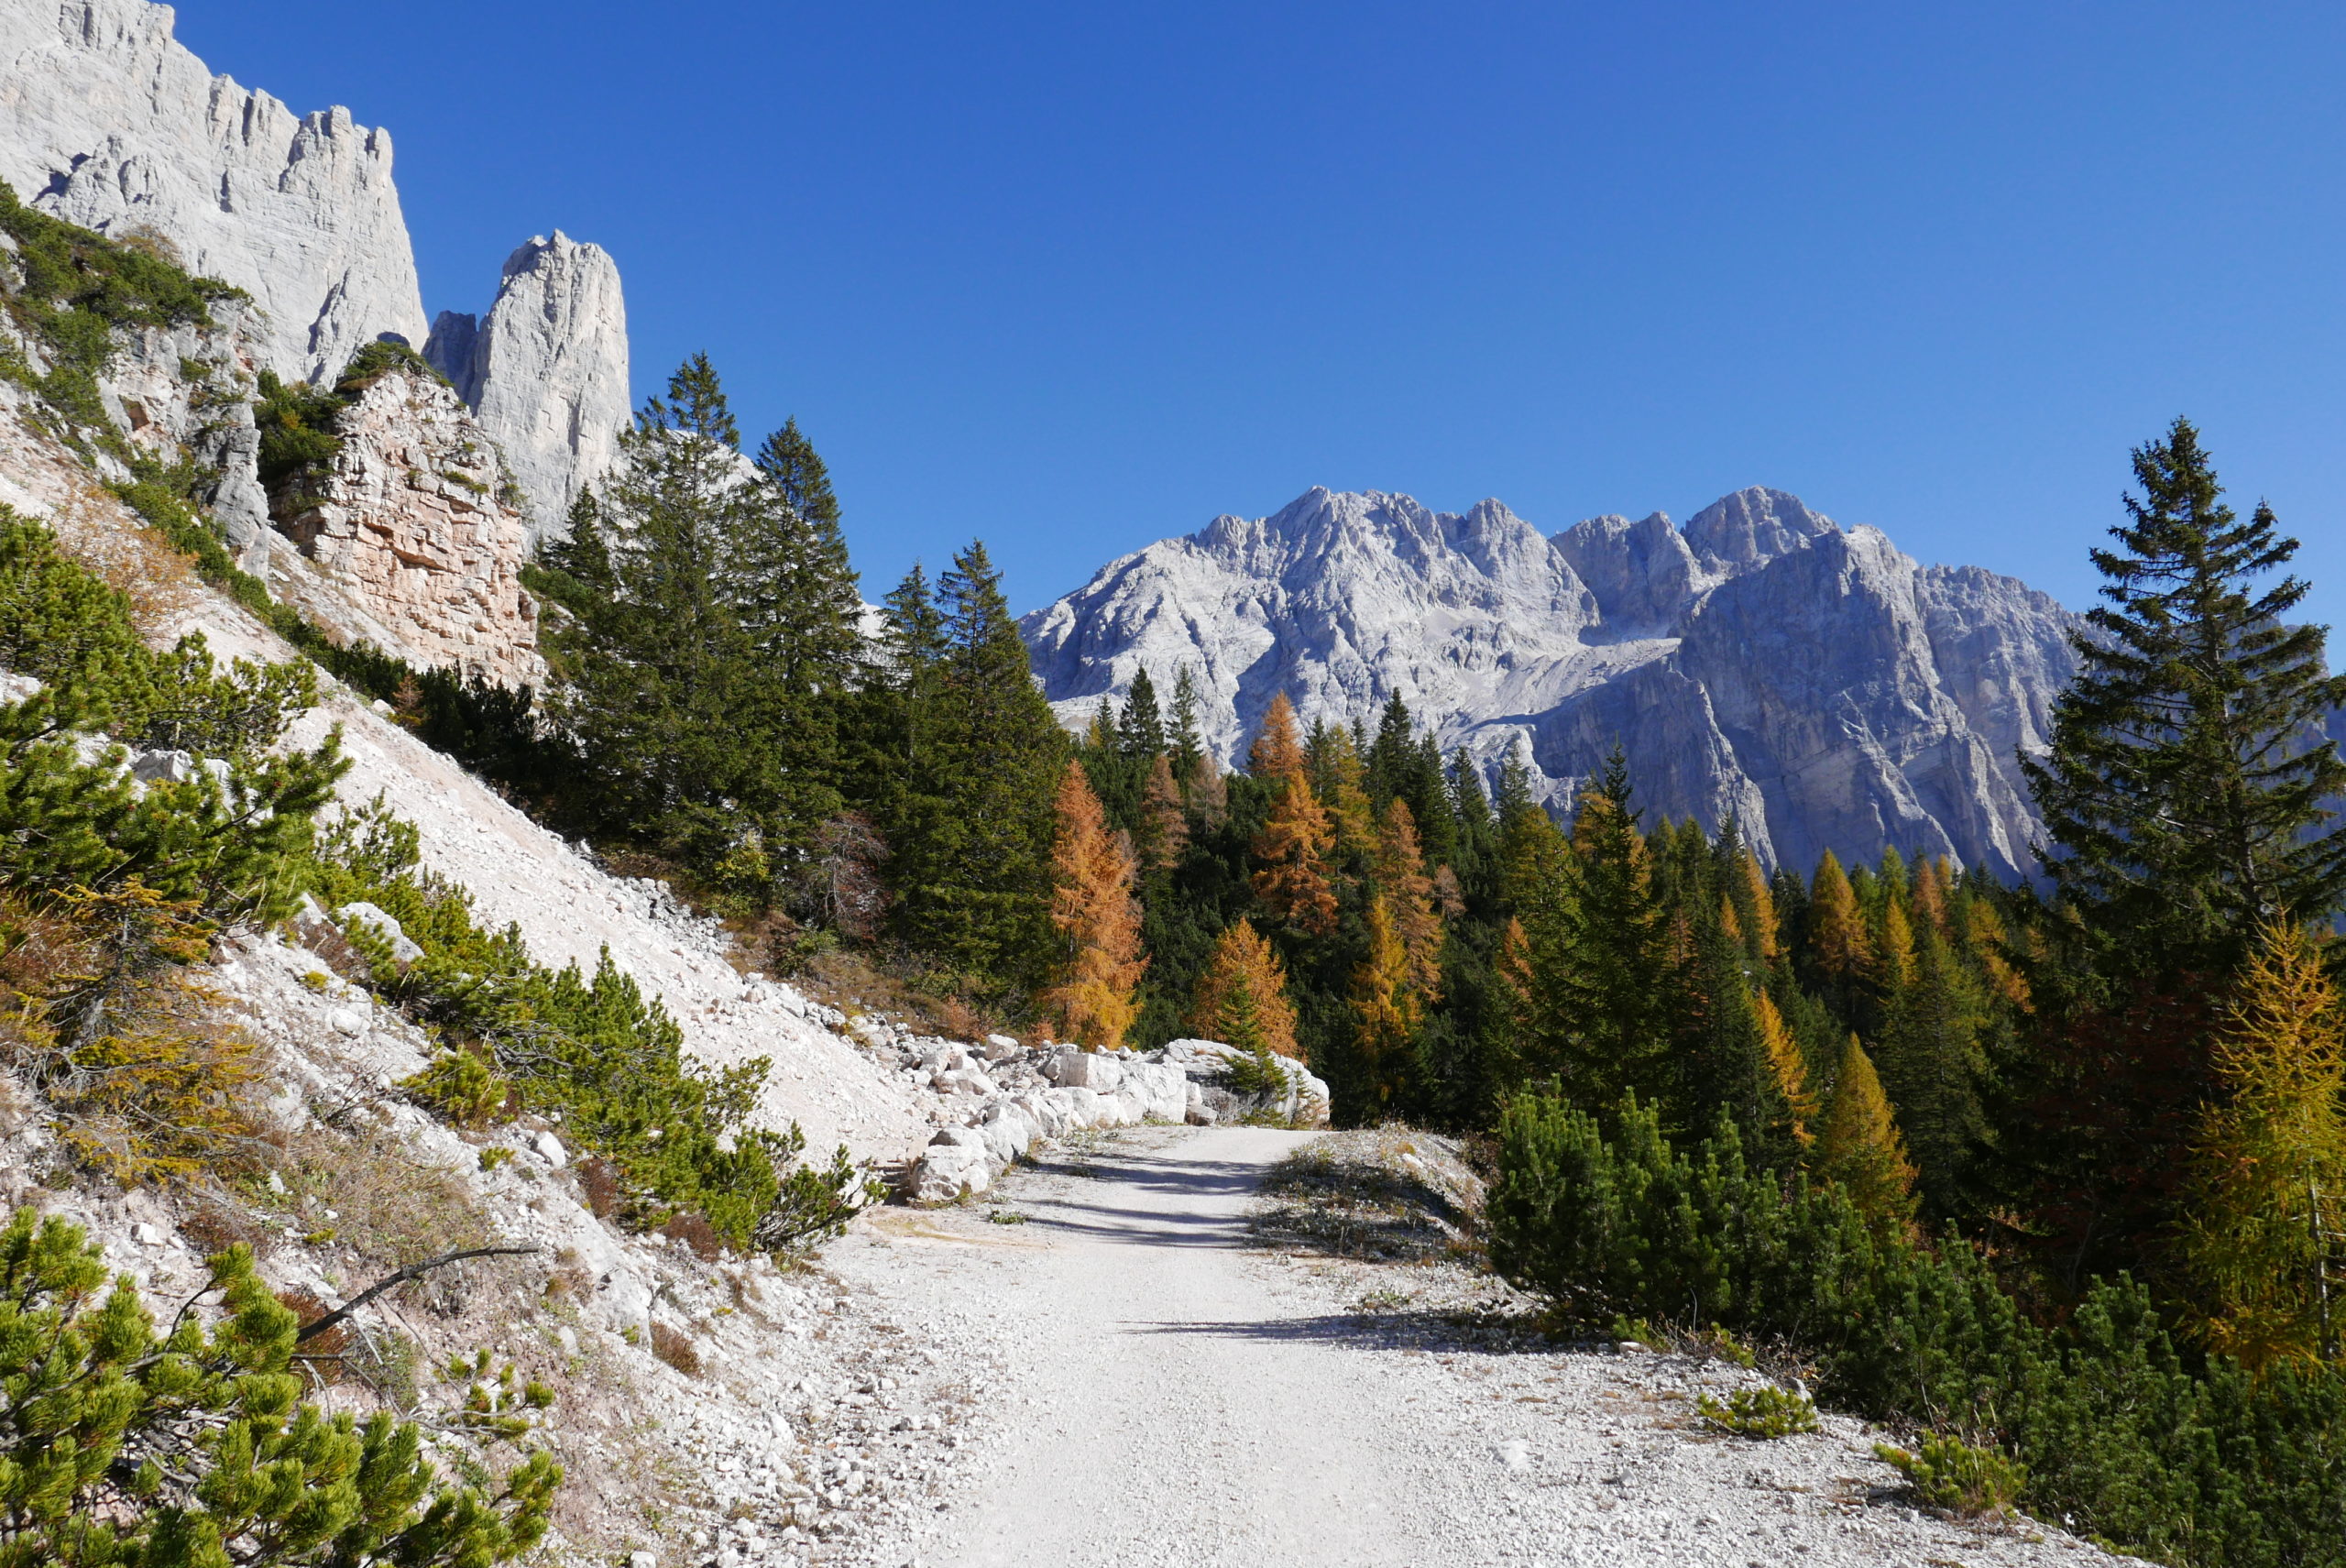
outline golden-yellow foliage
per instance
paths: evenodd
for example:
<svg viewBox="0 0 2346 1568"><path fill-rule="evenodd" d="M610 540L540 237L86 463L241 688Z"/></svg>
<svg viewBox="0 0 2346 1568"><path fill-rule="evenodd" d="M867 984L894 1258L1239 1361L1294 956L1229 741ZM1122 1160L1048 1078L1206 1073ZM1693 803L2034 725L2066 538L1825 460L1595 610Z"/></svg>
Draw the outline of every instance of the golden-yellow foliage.
<svg viewBox="0 0 2346 1568"><path fill-rule="evenodd" d="M1388 804L1379 826L1375 867L1376 882L1386 899L1407 957L1409 983L1423 1005L1430 1005L1440 998L1442 926L1433 902L1434 883L1424 872L1422 856L1412 814L1406 803L1397 797Z"/></svg>
<svg viewBox="0 0 2346 1568"><path fill-rule="evenodd" d="M1790 1133L1803 1149L1814 1142L1818 1106L1808 1080L1805 1062L1802 1051L1770 997L1762 990L1755 999L1754 1012L1770 1074L1791 1116Z"/></svg>
<svg viewBox="0 0 2346 1568"><path fill-rule="evenodd" d="M1409 982L1408 954L1382 893L1371 897L1365 922L1367 952L1353 977L1349 1000L1354 1017L1354 1040L1380 1101L1388 1099L1398 1080L1398 1065L1407 1057L1420 1016L1419 999Z"/></svg>
<svg viewBox="0 0 2346 1568"><path fill-rule="evenodd" d="M1247 772L1256 778L1300 779L1304 773L1304 755L1294 710L1284 691L1274 696L1249 753Z"/></svg>
<svg viewBox="0 0 2346 1568"><path fill-rule="evenodd" d="M1194 996L1188 1025L1202 1037L1227 1041L1230 1024L1225 1013L1234 991L1243 983L1254 1008L1253 1025L1262 1036L1262 1045L1276 1054L1298 1058L1302 1055L1295 1036L1295 1012L1286 992L1286 970L1277 952L1244 916L1220 934Z"/></svg>
<svg viewBox="0 0 2346 1568"><path fill-rule="evenodd" d="M2346 1097L2340 1005L2313 936L2301 927L2266 925L2235 981L2225 1026L2215 1042L2211 1058L2222 1098L2206 1115L2194 1153L2190 1212L2181 1254L2198 1286L2198 1328L2209 1347L2256 1369L2279 1361L2337 1355L2346 1326Z"/></svg>
<svg viewBox="0 0 2346 1568"><path fill-rule="evenodd" d="M57 1113L60 1137L81 1159L126 1184L183 1175L219 1157L255 1131L244 1093L256 1076L256 1044L233 1023L225 998L200 982L192 967L204 961L214 928L192 903L174 902L134 881L103 892L76 888L38 907L0 893L0 1054L21 1071Z"/></svg>
<svg viewBox="0 0 2346 1568"><path fill-rule="evenodd" d="M1338 906L1328 879L1325 861L1332 837L1328 817L1299 767L1285 782L1250 850L1260 868L1252 876L1256 897L1277 916L1310 935L1324 935L1335 929Z"/></svg>
<svg viewBox="0 0 2346 1568"><path fill-rule="evenodd" d="M1893 897L1885 905L1880 938L1874 951L1875 980L1885 996L1895 997L1904 991L1914 974L1915 952L1912 926L1900 902Z"/></svg>
<svg viewBox="0 0 2346 1568"><path fill-rule="evenodd" d="M1772 963L1781 953L1780 922L1770 889L1757 860L1747 848L1738 856L1738 872L1744 883L1752 916L1752 929L1746 934L1753 955L1763 962Z"/></svg>
<svg viewBox="0 0 2346 1568"><path fill-rule="evenodd" d="M1836 858L1829 849L1823 855L1813 883L1810 921L1811 943L1820 968L1827 974L1843 980L1866 974L1871 964L1871 949L1854 890Z"/></svg>
<svg viewBox="0 0 2346 1568"><path fill-rule="evenodd" d="M1146 864L1152 870L1167 870L1176 865L1188 847L1189 832L1181 795L1173 777L1168 759L1161 752L1153 758L1141 806Z"/></svg>
<svg viewBox="0 0 2346 1568"><path fill-rule="evenodd" d="M1080 762L1069 762L1058 793L1052 920L1064 940L1057 981L1040 998L1043 1008L1057 1019L1065 1038L1092 1049L1118 1048L1138 1011L1135 992L1148 960L1141 953L1141 909L1132 892L1136 867L1125 835L1107 829L1102 811Z"/></svg>
<svg viewBox="0 0 2346 1568"><path fill-rule="evenodd" d="M1849 1037L1815 1151L1818 1173L1843 1185L1859 1212L1886 1231L1902 1233L1911 1228L1915 1206L1913 1189L1915 1175L1874 1066L1853 1033Z"/></svg>

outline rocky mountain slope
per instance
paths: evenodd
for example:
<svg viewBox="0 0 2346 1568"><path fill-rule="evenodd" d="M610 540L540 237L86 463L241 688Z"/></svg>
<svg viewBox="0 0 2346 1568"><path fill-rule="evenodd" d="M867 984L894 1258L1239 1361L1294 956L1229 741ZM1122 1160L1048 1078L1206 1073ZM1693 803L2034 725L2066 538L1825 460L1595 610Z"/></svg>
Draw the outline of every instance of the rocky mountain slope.
<svg viewBox="0 0 2346 1568"><path fill-rule="evenodd" d="M389 134L358 126L343 107L298 115L273 96L215 75L172 37L172 10L140 0L6 0L0 4L0 176L41 210L115 237L141 231L166 238L190 270L228 280L252 294L261 312L264 362L290 378L325 379L361 345L388 331L421 343L425 323L407 229L393 181Z"/></svg>
<svg viewBox="0 0 2346 1568"><path fill-rule="evenodd" d="M192 272L219 279L250 294L252 364L289 380L329 384L360 346L387 334L421 348L428 339L411 246L395 183L389 132L358 126L341 106L298 115L276 98L217 75L172 37L172 9L143 0L0 0L0 176L35 208L113 237L148 236ZM607 253L558 234L526 243L507 260L497 302L485 321L444 312L435 355L525 493L531 533L562 519L581 486L604 471L630 407L624 313L617 269Z"/></svg>
<svg viewBox="0 0 2346 1568"><path fill-rule="evenodd" d="M1540 797L1562 806L1621 744L1648 811L1716 828L1732 816L1763 858L1805 870L1824 850L1870 861L1890 846L2009 875L2027 870L2034 828L2015 753L2043 745L2052 699L2071 673L2070 612L2020 582L1972 567L1921 566L1871 526L1844 529L1786 493L1753 488L1723 499L1676 528L1666 516L1600 517L1549 538L1495 499L1460 514L1435 513L1407 496L1312 490L1266 519L1218 518L1194 535L1162 541L1103 566L1086 586L1023 621L1036 676L1068 723L1086 722L1103 695L1121 700L1143 668L1163 692L1185 664L1201 685L1210 744L1235 760L1275 693L1288 692L1306 721L1369 719L1393 693L1489 772L1520 747Z"/></svg>

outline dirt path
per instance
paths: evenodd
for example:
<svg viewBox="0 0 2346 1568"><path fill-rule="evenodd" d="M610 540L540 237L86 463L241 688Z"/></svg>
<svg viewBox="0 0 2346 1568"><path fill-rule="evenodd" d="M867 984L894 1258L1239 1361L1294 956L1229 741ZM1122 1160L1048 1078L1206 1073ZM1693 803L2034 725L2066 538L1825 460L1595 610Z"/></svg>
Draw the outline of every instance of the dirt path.
<svg viewBox="0 0 2346 1568"><path fill-rule="evenodd" d="M1752 1380L1738 1368L1671 1357L1501 1347L1432 1313L1364 1310L1408 1298L1409 1271L1286 1260L1248 1246L1246 1220L1263 1173L1310 1135L1233 1128L1141 1130L1014 1174L987 1205L895 1217L829 1255L840 1276L892 1299L905 1321L927 1319L940 1348L975 1367L963 1464L912 1535L867 1539L843 1556L895 1568L1305 1568L1385 1564L1748 1563L1963 1564L2107 1562L2097 1551L2032 1527L1972 1529L1901 1506L1858 1422L1836 1419L1816 1434L1760 1444L1709 1436L1688 1418L1694 1392Z"/></svg>

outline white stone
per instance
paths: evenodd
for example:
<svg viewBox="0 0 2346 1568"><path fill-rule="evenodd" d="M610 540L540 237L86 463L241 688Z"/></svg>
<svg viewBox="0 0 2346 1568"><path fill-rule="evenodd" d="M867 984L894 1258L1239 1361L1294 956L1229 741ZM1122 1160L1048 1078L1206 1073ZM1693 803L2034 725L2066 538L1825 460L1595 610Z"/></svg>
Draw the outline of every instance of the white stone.
<svg viewBox="0 0 2346 1568"><path fill-rule="evenodd" d="M134 1240L140 1245L149 1247L159 1247L164 1245L168 1238L166 1234L159 1225L140 1221L132 1227Z"/></svg>
<svg viewBox="0 0 2346 1568"><path fill-rule="evenodd" d="M407 936L397 919L370 902L355 901L340 907L335 913L335 921L346 930L356 923L389 942L393 959L400 963L412 963L424 956L424 949Z"/></svg>
<svg viewBox="0 0 2346 1568"><path fill-rule="evenodd" d="M143 782L184 783L195 774L197 759L190 752L179 750L159 750L135 753L130 765L132 776Z"/></svg>
<svg viewBox="0 0 2346 1568"><path fill-rule="evenodd" d="M140 0L9 0L0 10L0 174L33 206L115 237L145 230L168 239L187 269L246 289L260 307L266 363L288 378L326 379L363 344L387 332L421 345L425 326L411 250L394 183L389 134L358 126L340 106L299 117L274 97L216 76L172 37L172 10Z"/></svg>
<svg viewBox="0 0 2346 1568"><path fill-rule="evenodd" d="M351 1008L335 1008L328 1014L328 1025L345 1036L356 1036L366 1032L367 1023L365 1015Z"/></svg>
<svg viewBox="0 0 2346 1568"><path fill-rule="evenodd" d="M550 1166L560 1168L568 1163L567 1152L561 1141L549 1130L538 1130L532 1139L532 1147Z"/></svg>
<svg viewBox="0 0 2346 1568"><path fill-rule="evenodd" d="M1022 1048L1019 1041L1014 1037L1000 1034L991 1034L986 1036L984 1055L989 1061L999 1061L1017 1054Z"/></svg>

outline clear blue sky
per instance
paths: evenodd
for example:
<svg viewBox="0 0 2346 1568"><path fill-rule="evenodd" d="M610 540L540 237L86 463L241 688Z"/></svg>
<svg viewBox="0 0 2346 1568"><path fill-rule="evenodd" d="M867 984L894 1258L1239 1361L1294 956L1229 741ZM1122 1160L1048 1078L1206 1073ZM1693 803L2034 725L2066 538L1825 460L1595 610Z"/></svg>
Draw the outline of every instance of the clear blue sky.
<svg viewBox="0 0 2346 1568"><path fill-rule="evenodd" d="M485 309L507 250L553 225L609 248L626 278L639 399L685 353L710 352L749 430L796 416L831 464L869 597L975 534L989 541L1022 611L1076 586L1105 559L1226 511L1260 515L1314 484L1406 491L1447 510L1495 494L1549 532L1595 512L1689 511L1743 484L1780 486L1847 523L1875 522L1917 556L2011 571L2077 605L2093 587L2083 553L2116 517L2128 449L2184 411L2199 422L2239 502L2267 496L2301 539L2320 620L2346 618L2346 6L2303 5L2045 4L1228 5L604 4L595 0L195 3L181 7L179 35L212 65L306 110L336 102L390 131L429 309Z"/></svg>

